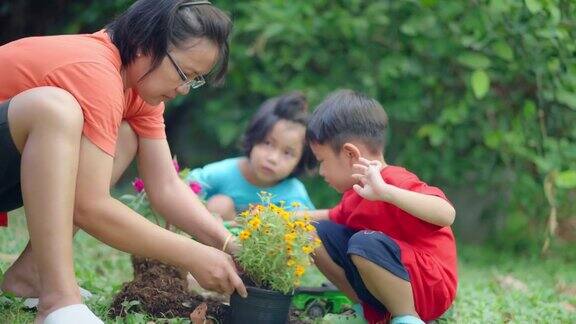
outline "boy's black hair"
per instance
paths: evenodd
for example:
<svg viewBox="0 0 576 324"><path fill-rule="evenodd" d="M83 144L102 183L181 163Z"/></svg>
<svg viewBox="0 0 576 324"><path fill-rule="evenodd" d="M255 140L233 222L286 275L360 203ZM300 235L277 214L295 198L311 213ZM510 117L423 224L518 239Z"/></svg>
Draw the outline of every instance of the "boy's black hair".
<svg viewBox="0 0 576 324"><path fill-rule="evenodd" d="M386 131L388 124L388 117L382 106L374 99L353 90L343 89L331 93L324 100L314 111L309 121L306 134L306 138L309 143L329 144L335 153L339 153L345 143L354 139L362 141L374 153L383 152L386 141Z"/></svg>
<svg viewBox="0 0 576 324"><path fill-rule="evenodd" d="M157 68L166 55L169 46L182 47L187 40L205 38L213 42L219 48L219 55L217 63L210 73L209 80L216 84L221 83L226 75L229 57L229 50L228 37L232 28L231 20L226 14L206 1L166 0L138 0L123 13L109 24L105 28L120 53L122 64L126 66L134 62L138 53L151 56L152 64L150 69L144 77Z"/></svg>
<svg viewBox="0 0 576 324"><path fill-rule="evenodd" d="M249 157L254 146L265 141L267 135L278 121L285 120L300 124L306 127L309 119L307 98L300 92L293 92L287 94L271 98L265 101L260 107L249 123L242 139L242 147L244 155ZM296 177L301 175L312 169L315 165L316 161L308 145L304 143L301 159L289 177Z"/></svg>

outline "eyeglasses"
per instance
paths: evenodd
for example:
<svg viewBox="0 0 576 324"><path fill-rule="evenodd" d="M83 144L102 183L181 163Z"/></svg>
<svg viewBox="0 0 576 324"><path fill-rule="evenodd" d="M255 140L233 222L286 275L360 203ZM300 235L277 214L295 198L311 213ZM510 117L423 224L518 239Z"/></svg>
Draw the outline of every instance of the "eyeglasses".
<svg viewBox="0 0 576 324"><path fill-rule="evenodd" d="M206 82L204 78L201 74L197 74L194 78L190 79L183 71L175 61L173 57L168 53L166 53L167 56L179 75L183 82L181 83L179 87L189 86L190 88L195 89L196 89L204 85Z"/></svg>

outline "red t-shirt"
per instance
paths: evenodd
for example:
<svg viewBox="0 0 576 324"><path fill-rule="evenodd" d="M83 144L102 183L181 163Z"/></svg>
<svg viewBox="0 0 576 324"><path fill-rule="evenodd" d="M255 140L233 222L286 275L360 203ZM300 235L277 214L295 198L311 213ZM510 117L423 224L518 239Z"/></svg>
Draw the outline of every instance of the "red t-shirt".
<svg viewBox="0 0 576 324"><path fill-rule="evenodd" d="M329 211L329 216L332 221L356 230L374 230L379 231L387 235L397 243L401 251L401 260L409 275L415 301L416 310L421 318L425 321L435 319L442 315L451 305L456 295L457 285L457 256L455 240L450 227L442 227L428 223L415 217L392 204L380 201L369 201L358 195L354 190L350 189L344 193L342 200L338 205ZM439 197L448 200L440 189L428 185L420 180L417 176L403 168L394 166L387 166L381 172L382 177L387 183L406 190ZM366 319L372 324L387 319L390 315L380 313L371 307L363 304Z"/></svg>

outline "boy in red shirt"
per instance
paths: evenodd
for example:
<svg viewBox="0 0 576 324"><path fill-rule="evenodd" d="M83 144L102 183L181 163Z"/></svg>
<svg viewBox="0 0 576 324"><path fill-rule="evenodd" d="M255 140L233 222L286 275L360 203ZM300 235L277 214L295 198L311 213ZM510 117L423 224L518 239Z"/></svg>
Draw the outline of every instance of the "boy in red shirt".
<svg viewBox="0 0 576 324"><path fill-rule="evenodd" d="M388 121L385 111L376 100L350 90L340 90L328 96L315 110L308 125L307 138L320 165L319 173L330 186L343 194L341 202L333 209L313 212L313 217L319 220L316 226L318 236L323 243L314 256L318 268L337 286L354 300L362 303L366 319L371 323L385 322L391 319L391 323L420 323L438 318L450 307L455 298L457 286L457 257L454 237L450 227L455 217L455 210L440 189L429 186L412 173L401 167L388 165L384 158L385 135Z"/></svg>

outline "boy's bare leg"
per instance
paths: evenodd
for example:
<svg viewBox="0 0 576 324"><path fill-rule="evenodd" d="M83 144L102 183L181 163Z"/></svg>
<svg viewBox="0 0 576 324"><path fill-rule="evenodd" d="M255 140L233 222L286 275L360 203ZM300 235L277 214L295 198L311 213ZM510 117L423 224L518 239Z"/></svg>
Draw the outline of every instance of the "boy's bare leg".
<svg viewBox="0 0 576 324"><path fill-rule="evenodd" d="M411 283L400 278L374 263L366 259L356 255L351 255L351 259L356 266L361 276L364 283L371 294L375 297L383 304L393 317L401 315L412 315L418 317L415 309Z"/></svg>
<svg viewBox="0 0 576 324"><path fill-rule="evenodd" d="M34 261L30 242L29 242L18 258L4 274L4 279L0 287L3 291L10 292L20 297L39 297L39 276ZM114 186L134 158L137 151L137 137L128 124L125 122L120 126L111 182L111 187ZM74 226L74 234L77 232L78 228Z"/></svg>
<svg viewBox="0 0 576 324"><path fill-rule="evenodd" d="M230 197L223 195L215 195L208 200L206 206L209 211L218 215L225 221L231 221L235 219L236 215L235 209L235 205L233 201Z"/></svg>
<svg viewBox="0 0 576 324"><path fill-rule="evenodd" d="M321 246L316 249L313 255L314 262L319 269L330 281L350 298L355 304L360 302L358 297L354 290L346 278L344 270L333 261L324 247L325 246Z"/></svg>

